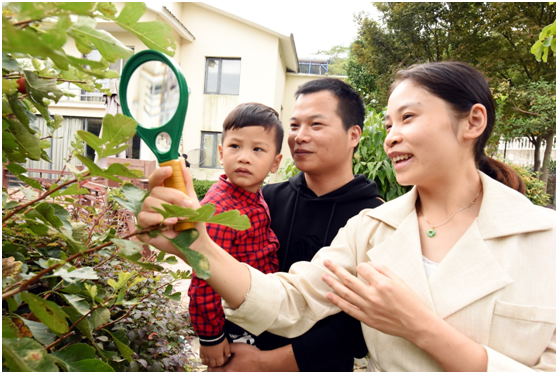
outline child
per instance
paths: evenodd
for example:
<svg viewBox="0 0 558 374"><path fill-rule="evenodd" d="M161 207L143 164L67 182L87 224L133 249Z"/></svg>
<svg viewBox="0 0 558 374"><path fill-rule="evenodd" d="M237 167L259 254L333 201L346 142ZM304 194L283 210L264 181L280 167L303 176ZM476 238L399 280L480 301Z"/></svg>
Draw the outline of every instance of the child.
<svg viewBox="0 0 558 374"><path fill-rule="evenodd" d="M220 161L224 168L225 174L220 176L218 183L214 184L200 204L213 203L216 207L216 213L236 209L249 217L252 227L244 231L237 231L227 227L208 223L207 230L213 240L237 259L265 273L272 273L278 271L278 260L276 254L279 244L277 237L270 228L269 210L260 190L260 185L270 172L276 172L282 157L280 153L284 132L277 111L259 103L245 103L238 106L228 115L223 124L222 143L219 147ZM202 362L212 366L223 366L230 356L229 341L254 343L254 338L241 328L225 320L220 296L203 280L193 276L189 290L190 304L189 308L193 326L200 339L200 355Z"/></svg>

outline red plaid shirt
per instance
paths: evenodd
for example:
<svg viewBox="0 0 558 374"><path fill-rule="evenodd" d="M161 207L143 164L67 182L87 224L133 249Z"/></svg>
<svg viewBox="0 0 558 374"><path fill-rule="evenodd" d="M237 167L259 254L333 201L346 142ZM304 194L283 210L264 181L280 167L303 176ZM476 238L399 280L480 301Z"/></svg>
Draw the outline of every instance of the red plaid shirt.
<svg viewBox="0 0 558 374"><path fill-rule="evenodd" d="M207 230L210 237L222 248L238 260L245 263L265 273L272 273L278 271L278 260L276 252L279 247L278 239L270 227L270 216L268 207L260 190L256 193L249 192L232 184L226 179L226 175L221 175L219 181L212 186L200 204L213 203L216 207L216 214L226 211L235 209L248 216L251 226L248 230L238 231L231 228L215 224L207 224ZM201 345L212 345L222 340L224 336L223 332L225 319L220 297L206 282L194 276L188 292L190 299L189 309L193 327L199 336Z"/></svg>

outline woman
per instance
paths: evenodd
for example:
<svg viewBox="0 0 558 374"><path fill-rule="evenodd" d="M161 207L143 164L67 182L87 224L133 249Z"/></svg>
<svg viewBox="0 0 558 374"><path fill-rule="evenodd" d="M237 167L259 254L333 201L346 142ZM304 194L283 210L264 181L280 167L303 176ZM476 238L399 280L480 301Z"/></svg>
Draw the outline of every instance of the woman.
<svg viewBox="0 0 558 374"><path fill-rule="evenodd" d="M555 212L534 206L515 189L522 190L521 180L509 167L487 157L483 150L494 125L494 106L489 87L480 73L465 63L443 62L415 66L401 72L390 90L386 122L385 150L393 162L399 184L415 186L409 193L374 210L365 210L349 221L330 246L322 249L311 262L297 262L288 273L264 275L235 261L206 237L203 225L197 225L201 238L192 246L209 258L212 275L208 283L229 303L225 309L229 319L255 334L266 330L285 336L299 335L321 319L342 310L360 320L371 356L370 368L379 371L469 371L556 370ZM162 221L151 208L168 201L196 207L197 202L183 201L183 195L170 193L161 187L156 187L144 204L139 223L145 226ZM152 186L160 186L169 171L160 168L150 179ZM152 244L168 252L174 251L163 238L145 238ZM166 224L173 224L175 219L167 219Z"/></svg>

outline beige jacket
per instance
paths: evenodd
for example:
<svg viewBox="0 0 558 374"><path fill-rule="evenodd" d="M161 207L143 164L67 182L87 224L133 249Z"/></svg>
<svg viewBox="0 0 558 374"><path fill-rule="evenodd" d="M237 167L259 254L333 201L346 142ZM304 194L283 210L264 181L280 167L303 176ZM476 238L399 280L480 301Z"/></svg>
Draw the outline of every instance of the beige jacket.
<svg viewBox="0 0 558 374"><path fill-rule="evenodd" d="M416 188L399 198L372 210L365 210L348 222L329 247L322 249L311 262L294 263L289 274L281 273L264 275L251 268L251 289L241 307L234 311L224 303L227 318L255 334L259 334L265 330L289 337L297 336L308 330L315 322L340 311L324 297L330 289L320 278L325 271L323 261L327 258L341 265L354 275L357 263L369 261L386 265L406 282L430 308L455 328L485 347L489 356L488 371L556 370L556 211L535 206L525 197L480 172L484 195L478 217L429 278L426 277L422 258L415 205L417 195ZM437 371L442 370L432 358L407 340L382 333L363 324L364 336L371 355L368 369L376 371Z"/></svg>

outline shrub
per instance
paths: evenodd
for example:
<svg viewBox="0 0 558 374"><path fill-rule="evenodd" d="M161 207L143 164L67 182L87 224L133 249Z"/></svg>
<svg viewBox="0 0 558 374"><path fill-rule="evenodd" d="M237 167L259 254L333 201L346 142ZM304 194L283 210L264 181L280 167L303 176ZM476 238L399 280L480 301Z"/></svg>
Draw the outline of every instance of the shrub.
<svg viewBox="0 0 558 374"><path fill-rule="evenodd" d="M201 201L204 197L213 184L217 183L217 181L204 180L200 180L194 179L193 182L195 191L198 198Z"/></svg>
<svg viewBox="0 0 558 374"><path fill-rule="evenodd" d="M526 190L526 195L534 204L542 206L547 206L550 202L550 196L546 192L546 186L544 182L539 179L540 172L532 172L529 168L511 164L512 168L519 174L525 184Z"/></svg>

